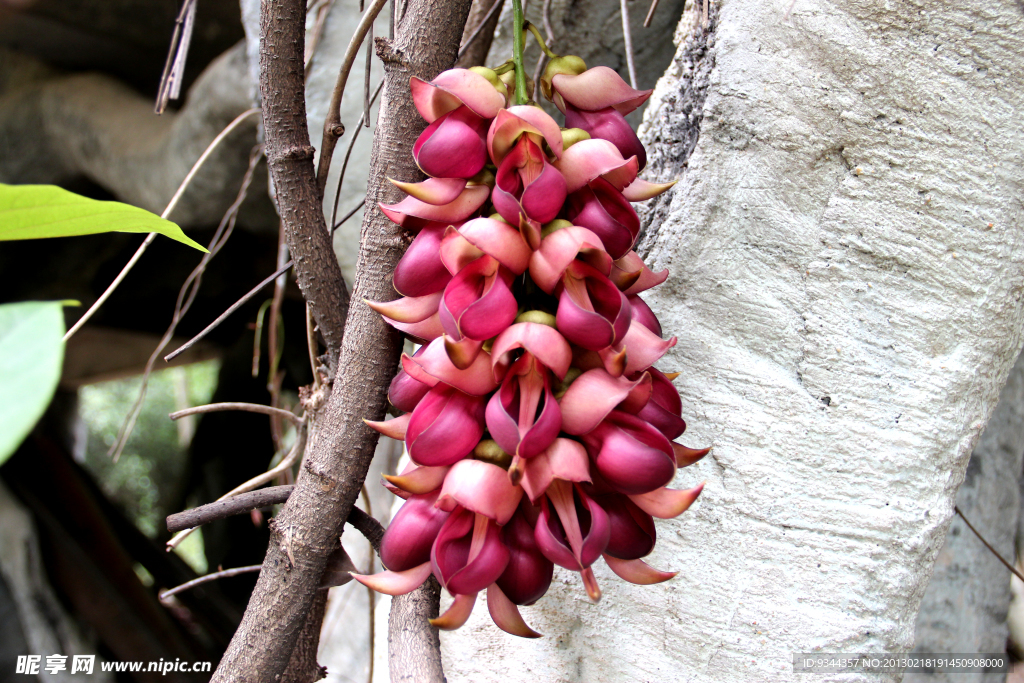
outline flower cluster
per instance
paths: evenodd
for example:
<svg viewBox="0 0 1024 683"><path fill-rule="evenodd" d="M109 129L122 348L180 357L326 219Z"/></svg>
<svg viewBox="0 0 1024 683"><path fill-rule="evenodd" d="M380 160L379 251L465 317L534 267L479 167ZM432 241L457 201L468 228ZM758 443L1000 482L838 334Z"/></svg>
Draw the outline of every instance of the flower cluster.
<svg viewBox="0 0 1024 683"><path fill-rule="evenodd" d="M387 572L355 578L382 593L397 595L416 589L431 573L455 598L450 608L432 623L443 629L458 628L468 619L478 592L486 589L489 612L499 628L518 636L535 637L516 607L533 603L548 591L555 565L579 572L588 595L595 601L601 596L591 565L601 557L619 577L637 584L655 584L673 577L642 562L656 544L655 518L673 518L687 509L702 491L667 489L678 468L694 463L707 453L673 442L684 432L681 401L670 376L652 367L677 340L663 338L659 320L639 295L666 280L667 272L653 273L632 249L641 224L630 203L653 197L671 186L650 183L636 177L645 162L645 150L624 118L651 95L631 88L605 66L588 70L577 57L554 59L542 80L542 90L566 116L566 129L536 105L510 106L511 90L495 71L483 68L447 70L430 83L413 78L410 86L417 109L429 124L414 146L415 162L431 178L416 184L394 182L409 195L397 204L380 206L390 219L417 234L393 275L400 300L368 304L422 347L412 355L403 355L388 398L405 415L369 426L405 443L411 465L385 484L405 501L384 535L380 555Z"/></svg>

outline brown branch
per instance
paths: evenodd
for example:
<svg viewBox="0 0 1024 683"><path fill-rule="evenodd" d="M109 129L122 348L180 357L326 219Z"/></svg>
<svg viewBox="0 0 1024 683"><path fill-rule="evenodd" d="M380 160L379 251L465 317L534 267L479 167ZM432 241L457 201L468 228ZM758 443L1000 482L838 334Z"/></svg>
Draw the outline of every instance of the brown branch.
<svg viewBox="0 0 1024 683"><path fill-rule="evenodd" d="M959 508L955 506L954 510L961 518L968 527L991 553L1012 573L1021 580L1024 581L1024 576L999 553L981 534L967 519Z"/></svg>
<svg viewBox="0 0 1024 683"><path fill-rule="evenodd" d="M345 129L340 120L340 106L349 75L361 44L372 27L373 22L388 0L376 0L366 11L357 27L346 51L333 92L325 121L317 173L317 180L319 191L322 197L326 184L330 166L338 139L344 134Z"/></svg>
<svg viewBox="0 0 1024 683"><path fill-rule="evenodd" d="M212 680L216 683L275 680L284 672L313 602L322 572L356 500L374 452L378 435L362 422L384 418L387 388L396 367L400 345L399 335L365 304L350 307L332 392L316 419L316 427L293 493L272 526L267 556L245 615ZM453 65L471 0L409 0L395 30L394 42L377 38L378 54L384 62L386 78L375 135L354 287L355 301L394 299L391 275L410 237L378 211L377 202L399 202L402 193L385 180L385 176L412 182L423 178L411 155L413 144L425 125L413 105L408 81L412 75L428 80ZM305 0L266 0L261 9L261 77L268 158L301 284L315 315L325 303L316 290L336 287L342 277L328 242L318 256L312 242L327 236L308 147L301 69ZM412 666L404 657L436 661L436 671L441 672L436 640L426 646L412 640L392 666ZM409 603L403 632L429 629L421 603ZM442 681L437 676L419 681ZM324 321L317 318L327 338Z"/></svg>
<svg viewBox="0 0 1024 683"><path fill-rule="evenodd" d="M261 565L252 565L223 570L202 576L170 589L163 591L159 595L160 600L164 600L176 594L207 582L223 578L227 578L246 573L256 572L261 570Z"/></svg>
<svg viewBox="0 0 1024 683"><path fill-rule="evenodd" d="M247 512L251 510L285 502L291 493L293 486L274 486L245 493L221 501L217 501L188 510L170 515L166 518L167 530L172 533L206 524L212 521Z"/></svg>
<svg viewBox="0 0 1024 683"><path fill-rule="evenodd" d="M492 43L504 0L474 0L463 36L462 44L456 66L465 68L484 65Z"/></svg>
<svg viewBox="0 0 1024 683"><path fill-rule="evenodd" d="M303 418L296 415L286 410L260 404L237 402L224 402L189 408L170 413L168 417L173 421L191 415L227 411L242 411L258 413L290 420L296 426L303 424Z"/></svg>
<svg viewBox="0 0 1024 683"><path fill-rule="evenodd" d="M277 197L279 213L283 221L297 281L305 299L309 304L327 347L330 372L333 376L341 346L349 298L323 213L313 163L314 151L309 141L305 103L304 68L304 37L305 3L289 0L267 1L261 13L261 31L265 39L261 41L260 62L264 128L266 132L266 153Z"/></svg>
<svg viewBox="0 0 1024 683"><path fill-rule="evenodd" d="M432 575L421 587L410 593L393 599L389 618L388 645L390 680L394 683L443 683L445 679L440 657L439 631L427 622L427 618L436 618L439 613L440 585Z"/></svg>

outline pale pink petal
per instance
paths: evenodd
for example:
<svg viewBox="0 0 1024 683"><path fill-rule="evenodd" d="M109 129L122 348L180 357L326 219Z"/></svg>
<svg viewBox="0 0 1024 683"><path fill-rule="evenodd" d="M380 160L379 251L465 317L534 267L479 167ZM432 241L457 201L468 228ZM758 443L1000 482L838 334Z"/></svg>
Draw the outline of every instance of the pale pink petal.
<svg viewBox="0 0 1024 683"><path fill-rule="evenodd" d="M679 572L666 572L658 570L648 565L640 559L624 560L605 554L604 559L613 572L624 580L637 585L651 585L666 581L676 576Z"/></svg>
<svg viewBox="0 0 1024 683"><path fill-rule="evenodd" d="M482 350L467 369L460 369L453 364L448 355L443 338L436 338L420 354L414 357L402 356L403 367L410 376L423 382L428 383L440 381L468 394L478 396L486 395L499 386L491 370L491 356Z"/></svg>
<svg viewBox="0 0 1024 683"><path fill-rule="evenodd" d="M467 69L452 69L441 73L429 83L416 77L410 78L410 85L415 106L423 118L430 123L446 113L464 104L476 114L484 118L493 118L505 104L505 99L485 77Z"/></svg>
<svg viewBox="0 0 1024 683"><path fill-rule="evenodd" d="M413 323L420 322L436 314L444 291L439 291L429 295L418 297L404 297L388 302L373 302L364 299L364 302L374 310L392 321L404 323Z"/></svg>
<svg viewBox="0 0 1024 683"><path fill-rule="evenodd" d="M567 192L572 193L580 189L596 178L602 177L619 191L635 183L638 170L638 162L635 156L625 160L614 144L606 140L594 138L578 142L565 150L561 159L554 164L563 173L567 187Z"/></svg>
<svg viewBox="0 0 1024 683"><path fill-rule="evenodd" d="M553 293L569 264L583 252L583 260L606 276L610 271L612 263L599 237L589 229L576 226L570 226L555 231L544 237L537 250L531 255L529 266L531 277L546 293Z"/></svg>
<svg viewBox="0 0 1024 683"><path fill-rule="evenodd" d="M456 630L466 623L470 616L478 594L474 593L469 595L456 595L451 605L445 613L434 619L428 619L431 625L441 630Z"/></svg>
<svg viewBox="0 0 1024 683"><path fill-rule="evenodd" d="M646 266L635 251L631 251L613 263L613 271L620 271L624 273L640 273L624 291L628 296L635 295L659 285L665 281L669 274L668 269L655 273ZM614 274L611 279L616 280Z"/></svg>
<svg viewBox="0 0 1024 683"><path fill-rule="evenodd" d="M467 264L485 254L492 256L517 275L524 273L529 263L531 251L520 232L506 222L488 218L477 218L464 223L457 231L453 229L447 230L441 246L441 260L453 275L458 272Z"/></svg>
<svg viewBox="0 0 1024 683"><path fill-rule="evenodd" d="M540 323L525 322L511 325L496 338L492 347L491 360L495 378L502 377L510 362L509 352L521 348L530 352L559 378L564 379L572 359L571 348L562 335L554 328Z"/></svg>
<svg viewBox="0 0 1024 683"><path fill-rule="evenodd" d="M594 111L609 107L613 107L624 115L633 111L650 97L652 90L639 91L632 88L612 69L600 65L577 75L559 74L553 77L552 84L558 95L553 101L564 112L564 102L568 102L579 109Z"/></svg>
<svg viewBox="0 0 1024 683"><path fill-rule="evenodd" d="M674 442L671 443L674 451L678 467L685 467L693 464L700 460L710 452L712 448L698 449L693 449Z"/></svg>
<svg viewBox="0 0 1024 683"><path fill-rule="evenodd" d="M532 458L523 460L521 486L534 503L544 494L551 482L555 479L573 482L590 482L589 461L585 448L579 443L570 439L558 438L544 452Z"/></svg>
<svg viewBox="0 0 1024 683"><path fill-rule="evenodd" d="M622 377L614 377L603 369L591 369L579 376L570 386L560 401L562 413L562 429L569 434L580 435L592 431L619 404L623 401L644 381L642 377L634 382ZM647 374L648 395L650 388L650 378Z"/></svg>
<svg viewBox="0 0 1024 683"><path fill-rule="evenodd" d="M467 183L466 179L458 178L429 178L424 181L416 183L403 182L388 178L391 183L408 194L425 203L438 206L448 204L456 200L462 193Z"/></svg>
<svg viewBox="0 0 1024 683"><path fill-rule="evenodd" d="M704 488L704 482L690 490L680 490L663 487L647 493L628 496L632 501L645 512L655 517L663 519L672 519L686 511L696 500Z"/></svg>
<svg viewBox="0 0 1024 683"><path fill-rule="evenodd" d="M621 190L626 199L631 202L636 202L648 200L659 195L672 188L679 181L674 181L667 183L653 183L637 177L634 181Z"/></svg>
<svg viewBox="0 0 1024 683"><path fill-rule="evenodd" d="M399 475L382 474L383 478L391 485L410 494L424 494L429 493L437 489L443 484L444 479L451 466L437 466L433 467L423 466L417 466L413 462L408 470Z"/></svg>
<svg viewBox="0 0 1024 683"><path fill-rule="evenodd" d="M560 127L546 112L537 107L521 105L498 112L488 131L487 138L487 147L494 164L499 166L521 135L525 133L533 136L535 143L539 145L542 137L558 158L562 153L562 139Z"/></svg>
<svg viewBox="0 0 1024 683"><path fill-rule="evenodd" d="M432 569L429 561L411 569L402 572L384 571L369 575L354 574L350 576L364 585L380 593L395 596L406 594L419 587L430 576Z"/></svg>
<svg viewBox="0 0 1024 683"><path fill-rule="evenodd" d="M487 589L487 599L488 609L494 623L502 630L512 635L528 638L537 638L543 635L531 629L523 619L517 607L501 590L496 583L490 585Z"/></svg>
<svg viewBox="0 0 1024 683"><path fill-rule="evenodd" d="M561 157L563 150L562 136L560 127L556 121L540 107L528 105L519 105L508 108L509 112L532 125L535 129L539 131L553 153L556 159Z"/></svg>
<svg viewBox="0 0 1024 683"><path fill-rule="evenodd" d="M399 203L392 205L379 204L381 211L392 221L404 227L419 221L436 222L452 224L464 221L481 207L490 194L490 189L485 185L467 186L454 201L440 206L426 203L413 196L408 196Z"/></svg>
<svg viewBox="0 0 1024 683"><path fill-rule="evenodd" d="M500 525L506 524L515 511L522 496L522 488L511 485L506 471L498 466L478 460L461 460L453 465L445 478L441 494L436 504L439 509L453 511L457 505L490 518Z"/></svg>
<svg viewBox="0 0 1024 683"><path fill-rule="evenodd" d="M413 323L400 323L386 317L383 318L388 324L402 332L409 337L422 343L427 343L442 336L444 332L439 316L435 314L422 321Z"/></svg>
<svg viewBox="0 0 1024 683"><path fill-rule="evenodd" d="M393 419L384 421L375 421L363 420L365 424L383 435L399 441L404 441L411 416L410 412Z"/></svg>
<svg viewBox="0 0 1024 683"><path fill-rule="evenodd" d="M626 361L625 374L630 375L636 372L650 368L657 361L672 347L677 343L677 337L672 337L667 340L663 340L642 324L633 320L622 342L626 352Z"/></svg>

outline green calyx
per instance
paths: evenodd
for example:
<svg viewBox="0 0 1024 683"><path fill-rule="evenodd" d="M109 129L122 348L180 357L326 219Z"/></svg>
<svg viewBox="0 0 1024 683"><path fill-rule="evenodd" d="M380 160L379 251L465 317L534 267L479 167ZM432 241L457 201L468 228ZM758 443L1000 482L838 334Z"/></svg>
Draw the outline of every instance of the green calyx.
<svg viewBox="0 0 1024 683"><path fill-rule="evenodd" d="M498 92L504 96L508 93L505 85L501 80L496 72L489 68L481 66L474 66L469 68L469 70L482 76L488 80L495 88Z"/></svg>
<svg viewBox="0 0 1024 683"><path fill-rule="evenodd" d="M567 55L551 59L548 63L541 78L541 91L547 99L552 100L554 95L552 83L552 79L556 76L561 74L572 75L578 75L587 70L586 64L582 58L574 55Z"/></svg>
<svg viewBox="0 0 1024 683"><path fill-rule="evenodd" d="M556 399L561 399L565 394L571 385L582 373L581 369L574 367L570 367L564 379L557 383L552 387L552 391Z"/></svg>
<svg viewBox="0 0 1024 683"><path fill-rule="evenodd" d="M563 219L556 219L543 226L541 234L542 239L556 231L573 225L570 221Z"/></svg>
<svg viewBox="0 0 1024 683"><path fill-rule="evenodd" d="M485 439L480 441L474 449L473 454L474 459L479 460L493 464L507 470L511 464L512 460L512 455L504 451L495 441L489 439Z"/></svg>
<svg viewBox="0 0 1024 683"><path fill-rule="evenodd" d="M585 130L578 128L568 128L561 130L563 145L563 152L574 144L581 141L591 139L591 135Z"/></svg>
<svg viewBox="0 0 1024 683"><path fill-rule="evenodd" d="M554 315L540 310L529 310L518 315L513 323L519 323L528 322L542 324L554 328L556 327L556 319Z"/></svg>

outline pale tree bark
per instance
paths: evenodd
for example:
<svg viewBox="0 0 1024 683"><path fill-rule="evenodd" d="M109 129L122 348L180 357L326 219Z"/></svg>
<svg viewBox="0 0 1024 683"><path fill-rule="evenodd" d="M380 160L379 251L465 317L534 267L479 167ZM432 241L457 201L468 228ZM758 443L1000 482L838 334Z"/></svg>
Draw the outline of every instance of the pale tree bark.
<svg viewBox="0 0 1024 683"><path fill-rule="evenodd" d="M671 583L643 588L624 584L602 566L596 572L605 592L601 604L589 605L574 574L558 574L549 594L523 615L545 638L524 644L496 630L481 609L461 631L442 637L446 672L453 681L690 681L739 683L802 680L792 670L794 652L908 652L913 646L916 614L952 516L957 487L1021 345L1024 242L1022 235L1024 56L1020 4L1011 0L978 5L798 1L787 20L788 1L723 0L707 35L687 38L651 100L643 136L650 149L649 180L682 179L671 194L643 213L649 228L640 248L653 268L670 267L671 279L648 298L666 330L680 340L659 367L678 372L690 445L715 447L711 456L678 474L676 486L709 482L698 504L676 521L658 523L659 541L650 563L682 572ZM898 681L895 674L845 674L843 681Z"/></svg>

